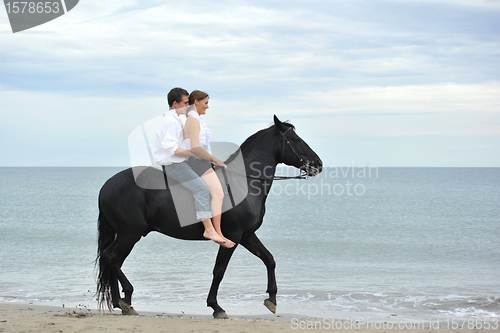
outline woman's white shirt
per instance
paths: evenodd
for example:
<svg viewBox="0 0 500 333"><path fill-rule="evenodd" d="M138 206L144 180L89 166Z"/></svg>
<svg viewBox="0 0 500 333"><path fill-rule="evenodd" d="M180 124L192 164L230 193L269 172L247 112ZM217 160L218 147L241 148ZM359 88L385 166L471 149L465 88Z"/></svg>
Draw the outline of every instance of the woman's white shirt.
<svg viewBox="0 0 500 333"><path fill-rule="evenodd" d="M211 153L210 144L212 140L212 136L211 132L203 118L195 111L191 111L186 115L191 116L192 116L198 120L200 124L199 140L199 144L203 149L209 153ZM184 139L184 145L186 149L191 150L191 142L190 138L186 138L188 139Z"/></svg>

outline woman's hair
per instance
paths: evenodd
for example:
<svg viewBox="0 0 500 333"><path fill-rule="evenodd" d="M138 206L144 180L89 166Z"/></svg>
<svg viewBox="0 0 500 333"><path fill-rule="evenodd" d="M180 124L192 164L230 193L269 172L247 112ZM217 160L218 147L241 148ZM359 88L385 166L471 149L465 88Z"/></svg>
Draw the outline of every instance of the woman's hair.
<svg viewBox="0 0 500 333"><path fill-rule="evenodd" d="M194 104L194 101L197 100L199 101L204 99L205 98L210 96L206 93L202 91L198 90L193 90L189 96L189 103L190 105Z"/></svg>

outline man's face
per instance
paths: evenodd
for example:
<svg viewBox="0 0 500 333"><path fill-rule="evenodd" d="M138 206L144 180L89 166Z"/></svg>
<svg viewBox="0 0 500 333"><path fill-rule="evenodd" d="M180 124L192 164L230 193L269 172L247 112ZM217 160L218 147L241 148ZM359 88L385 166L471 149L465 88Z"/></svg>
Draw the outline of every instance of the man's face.
<svg viewBox="0 0 500 333"><path fill-rule="evenodd" d="M172 105L171 109L179 109L190 106L189 105L189 99L187 95L183 95L182 98L181 102L174 101Z"/></svg>

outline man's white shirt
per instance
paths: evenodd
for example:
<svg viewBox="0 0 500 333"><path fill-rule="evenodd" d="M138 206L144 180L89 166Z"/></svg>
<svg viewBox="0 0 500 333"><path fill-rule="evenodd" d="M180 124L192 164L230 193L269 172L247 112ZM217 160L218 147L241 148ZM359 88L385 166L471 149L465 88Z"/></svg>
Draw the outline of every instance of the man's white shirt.
<svg viewBox="0 0 500 333"><path fill-rule="evenodd" d="M156 136L153 155L157 164L164 165L169 165L175 163L180 163L186 160L188 158L173 155L178 147L185 149L183 130L185 121L185 116L183 122L175 110L169 110L164 113L162 122L156 133Z"/></svg>

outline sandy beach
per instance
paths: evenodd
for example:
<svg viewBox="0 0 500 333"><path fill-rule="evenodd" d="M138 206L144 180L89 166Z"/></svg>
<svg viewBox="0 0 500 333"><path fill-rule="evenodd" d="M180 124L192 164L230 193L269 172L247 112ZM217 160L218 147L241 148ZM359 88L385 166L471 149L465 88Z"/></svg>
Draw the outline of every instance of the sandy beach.
<svg viewBox="0 0 500 333"><path fill-rule="evenodd" d="M464 328L451 329L448 324L441 322L438 328L437 323L422 323L423 327L398 327L394 321L361 324L356 322L327 320L320 318L303 318L290 314L283 315L237 316L227 320L215 320L208 316L192 315L173 315L157 313L146 313L136 316L124 316L119 312L102 312L81 308L67 308L26 304L0 303L0 332L50 332L59 333L82 332L153 332L157 333L166 332L236 332L240 333L255 332L281 332L320 331L393 332L397 333L410 332L420 333L437 332L443 333L460 332L500 332L497 327L468 329L466 321ZM478 320L479 324L484 324L484 320Z"/></svg>

